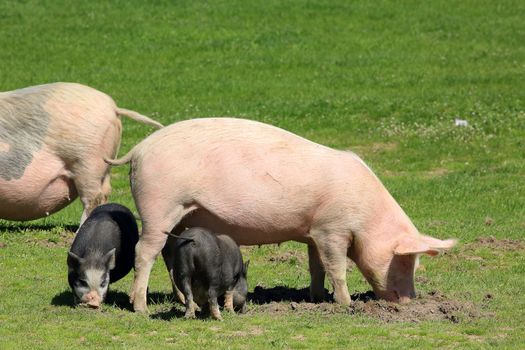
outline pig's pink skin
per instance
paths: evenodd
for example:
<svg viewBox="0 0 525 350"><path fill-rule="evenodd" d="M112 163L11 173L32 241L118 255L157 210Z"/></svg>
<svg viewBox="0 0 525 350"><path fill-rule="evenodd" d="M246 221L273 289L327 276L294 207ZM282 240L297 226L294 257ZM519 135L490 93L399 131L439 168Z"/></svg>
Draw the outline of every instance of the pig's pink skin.
<svg viewBox="0 0 525 350"><path fill-rule="evenodd" d="M102 158L116 156L119 147L121 135L121 122L118 116L124 114L141 121L154 125L159 124L135 112L119 109L108 95L86 86L72 83L55 83L0 93L0 164L3 168L0 172L0 218L20 221L40 218L58 211L79 196L84 208L81 220L81 224L93 208L106 202L111 190L109 168Z"/></svg>
<svg viewBox="0 0 525 350"><path fill-rule="evenodd" d="M238 244L247 245L269 244L292 240L308 244L311 276L311 295L314 300L322 299L325 270L334 289L334 297L337 303L347 304L351 302L346 283L346 258L352 258L379 296L388 300L404 302L415 295L413 278L417 254L424 253L434 254L453 245L454 241L443 241L420 235L405 213L363 161L353 153L334 150L307 140L278 128L252 121L229 118L208 118L179 122L158 131L144 140L120 160L108 161L116 165L132 160L131 182L133 195L143 223L143 231L136 249L136 274L131 298L136 311L146 311L146 288L153 261L164 245L167 237L163 232L195 226L205 227L219 233L230 235Z"/></svg>
<svg viewBox="0 0 525 350"><path fill-rule="evenodd" d="M48 213L50 214L64 207L73 199L77 197L77 193L72 178L71 172L66 169L64 162L46 147L34 155L33 161L26 169L24 175L21 179L15 179L8 181L0 179L0 198L2 198L2 202L0 206L0 217L15 220L24 220L42 217Z"/></svg>

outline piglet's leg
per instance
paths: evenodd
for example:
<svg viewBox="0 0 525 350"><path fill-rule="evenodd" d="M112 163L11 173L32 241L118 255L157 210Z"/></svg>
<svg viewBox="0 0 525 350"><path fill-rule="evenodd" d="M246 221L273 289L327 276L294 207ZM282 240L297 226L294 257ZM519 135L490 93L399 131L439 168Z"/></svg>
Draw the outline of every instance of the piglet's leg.
<svg viewBox="0 0 525 350"><path fill-rule="evenodd" d="M181 280L182 287L182 291L184 295L185 303L185 316L183 316L187 319L191 319L196 318L195 311L195 304L193 300L193 296L191 286L191 282L189 276L184 276Z"/></svg>
<svg viewBox="0 0 525 350"><path fill-rule="evenodd" d="M310 298L312 302L322 302L325 296L324 283L325 275L325 271L320 258L317 247L313 244L309 244L308 247L309 265L309 269L311 278L310 289Z"/></svg>
<svg viewBox="0 0 525 350"><path fill-rule="evenodd" d="M212 318L217 320L222 321L223 319L220 313L218 302L218 299L217 301L218 296L215 288L211 287L210 287L208 291L209 296L208 301L210 314Z"/></svg>
<svg viewBox="0 0 525 350"><path fill-rule="evenodd" d="M185 304L185 298L183 293L177 288L174 277L175 257L175 250L176 238L169 236L167 242L162 251L162 255L169 275L174 295L180 304ZM184 227L176 228L170 233L178 235L184 230Z"/></svg>
<svg viewBox="0 0 525 350"><path fill-rule="evenodd" d="M311 235L317 247L323 265L334 290L334 299L336 303L347 305L351 304L351 300L346 283L347 252L349 243L349 237L343 234L339 235L336 233L317 230L319 231L311 231Z"/></svg>
<svg viewBox="0 0 525 350"><path fill-rule="evenodd" d="M225 292L224 301L224 309L232 313L234 313L233 298L233 291L227 291Z"/></svg>

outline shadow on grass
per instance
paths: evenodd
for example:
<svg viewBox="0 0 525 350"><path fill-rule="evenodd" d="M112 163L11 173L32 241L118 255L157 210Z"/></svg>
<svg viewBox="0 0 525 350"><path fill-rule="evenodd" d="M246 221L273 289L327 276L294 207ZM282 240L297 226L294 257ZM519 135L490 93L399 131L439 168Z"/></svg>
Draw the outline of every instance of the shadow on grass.
<svg viewBox="0 0 525 350"><path fill-rule="evenodd" d="M162 297L162 293L157 293L159 294L159 298L158 302L171 302L174 306L170 310L156 313L151 315L151 318L160 320L169 321L176 318L183 319L185 314L185 306L175 301L171 294L167 295L163 300ZM196 312L196 318L202 320L211 320L210 312L207 306L204 309ZM224 307L224 296L218 297L218 302L221 309Z"/></svg>
<svg viewBox="0 0 525 350"><path fill-rule="evenodd" d="M280 286L269 288L265 288L258 286L254 288L254 292L248 293L248 301L254 304L260 305L275 302L298 302L296 303L305 302L310 302L309 288L296 289L284 286ZM351 299L355 301L357 300L365 302L371 300L375 300L375 295L371 290L363 293L356 293L351 295ZM326 289L325 292L324 302L333 302L333 294Z"/></svg>
<svg viewBox="0 0 525 350"><path fill-rule="evenodd" d="M129 295L123 292L109 290L104 303L106 306L110 306L118 308L124 310L133 311L132 306L129 301ZM53 297L51 301L51 305L58 306L68 306L75 309L74 297L72 291L68 289L61 292ZM160 297L154 297L152 300L151 296L148 298L150 302L154 302L161 299Z"/></svg>
<svg viewBox="0 0 525 350"><path fill-rule="evenodd" d="M4 222L0 222L0 231L3 231L12 233L17 232L28 229L38 231L49 231L57 227L63 227L67 231L76 232L79 226L78 225L44 224L39 224L23 223L17 222L16 224L12 223Z"/></svg>
<svg viewBox="0 0 525 350"><path fill-rule="evenodd" d="M159 312L151 315L151 318L154 319L166 321L170 321L173 319L177 318L179 319L184 317L184 311L173 306L170 310L166 311Z"/></svg>

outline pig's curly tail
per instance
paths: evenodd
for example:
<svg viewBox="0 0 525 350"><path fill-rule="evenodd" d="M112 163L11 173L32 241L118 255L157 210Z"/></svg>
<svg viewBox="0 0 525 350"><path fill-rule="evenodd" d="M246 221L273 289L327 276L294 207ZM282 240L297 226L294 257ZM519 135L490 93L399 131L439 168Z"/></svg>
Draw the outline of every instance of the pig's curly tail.
<svg viewBox="0 0 525 350"><path fill-rule="evenodd" d="M162 124L152 119L137 112L130 110L122 108L117 107L116 112L119 116L122 115L126 116L136 121L144 123L152 126L156 128L162 128L163 126Z"/></svg>
<svg viewBox="0 0 525 350"><path fill-rule="evenodd" d="M130 162L133 156L134 150L134 148L127 153L127 154L122 157L118 159L110 159L105 157L103 158L106 163L113 166L117 166L125 164Z"/></svg>

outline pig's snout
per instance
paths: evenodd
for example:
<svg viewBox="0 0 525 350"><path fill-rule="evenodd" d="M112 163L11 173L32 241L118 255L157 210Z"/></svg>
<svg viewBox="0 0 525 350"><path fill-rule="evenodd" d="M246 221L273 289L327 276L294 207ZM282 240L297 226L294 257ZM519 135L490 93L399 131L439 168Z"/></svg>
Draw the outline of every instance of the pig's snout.
<svg viewBox="0 0 525 350"><path fill-rule="evenodd" d="M99 308L101 303L101 299L97 292L95 291L90 291L89 293L85 295L83 302L89 307L94 309L98 309Z"/></svg>
<svg viewBox="0 0 525 350"><path fill-rule="evenodd" d="M392 290L390 291L377 291L374 293L378 296L376 297L383 299L387 301L403 304L409 303L412 299L416 297L415 291L405 292L401 293L396 290Z"/></svg>
<svg viewBox="0 0 525 350"><path fill-rule="evenodd" d="M87 306L93 309L98 309L100 307L100 303L96 302L89 302L88 301Z"/></svg>

